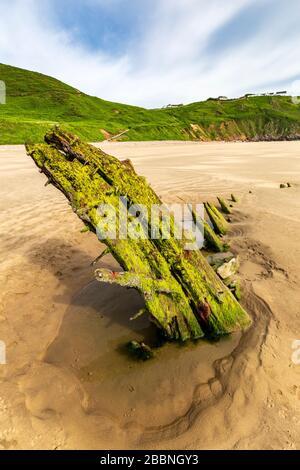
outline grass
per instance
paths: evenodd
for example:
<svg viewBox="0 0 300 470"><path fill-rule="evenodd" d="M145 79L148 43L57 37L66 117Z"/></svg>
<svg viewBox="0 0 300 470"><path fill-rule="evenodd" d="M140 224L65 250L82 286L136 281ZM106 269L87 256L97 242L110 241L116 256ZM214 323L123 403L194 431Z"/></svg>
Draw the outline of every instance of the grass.
<svg viewBox="0 0 300 470"><path fill-rule="evenodd" d="M211 100L199 102L176 108L151 110L107 101L87 95L74 88L48 76L6 65L0 64L0 79L6 83L7 93L7 105L0 105L0 144L20 144L25 142L40 143L46 131L55 124L63 124L64 128L75 133L85 140L94 141L102 141L107 134L114 135L128 129L127 133L122 136L122 140L278 140L300 139L300 105L293 104L291 97L279 96L253 97L227 101Z"/></svg>

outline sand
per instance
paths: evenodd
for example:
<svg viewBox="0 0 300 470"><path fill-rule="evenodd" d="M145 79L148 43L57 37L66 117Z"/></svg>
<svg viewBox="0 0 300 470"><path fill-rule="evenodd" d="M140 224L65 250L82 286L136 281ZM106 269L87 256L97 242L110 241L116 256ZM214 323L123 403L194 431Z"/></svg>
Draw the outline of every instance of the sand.
<svg viewBox="0 0 300 470"><path fill-rule="evenodd" d="M133 290L101 285L94 281L91 263L103 249L94 235L80 232L82 225L61 194L51 186L44 187L45 179L26 155L23 147L0 147L0 207L1 249L0 339L6 343L7 365L0 365L0 449L112 449L116 448L191 449L300 449L300 366L292 362L292 342L300 338L300 143L159 143L101 143L102 149L122 158L131 158L138 172L146 176L165 201L176 202L183 199L189 202L199 202L219 195L227 197L234 191L241 199L234 212L229 238L232 249L242 258L240 276L244 290L243 303L253 318L253 326L243 334L235 334L216 343L201 342L184 346L165 345L154 360L144 363L135 362L127 356L123 346L129 339L153 338L154 328L143 317L133 322L128 319L143 306L139 294ZM116 262L109 255L99 263L104 267L117 267ZM279 183L292 182L292 189L279 189Z"/></svg>

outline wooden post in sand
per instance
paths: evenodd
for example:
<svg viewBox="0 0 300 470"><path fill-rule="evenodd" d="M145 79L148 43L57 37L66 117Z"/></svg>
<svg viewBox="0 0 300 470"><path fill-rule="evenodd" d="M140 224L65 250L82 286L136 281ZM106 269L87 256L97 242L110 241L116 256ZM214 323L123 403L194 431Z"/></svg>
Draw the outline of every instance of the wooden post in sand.
<svg viewBox="0 0 300 470"><path fill-rule="evenodd" d="M231 210L228 204L227 203L223 198L219 197L216 199L218 199L221 209L224 214L228 214L229 215L231 214Z"/></svg>
<svg viewBox="0 0 300 470"><path fill-rule="evenodd" d="M223 235L227 234L228 226L227 222L224 217L214 205L214 204L208 202L204 204L206 211L211 221L216 233L219 235Z"/></svg>
<svg viewBox="0 0 300 470"><path fill-rule="evenodd" d="M200 226L203 226L204 232L204 237L207 249L216 252L221 252L226 251L227 247L209 224L207 221L202 218L199 217L194 210L191 210L192 215L194 222Z"/></svg>
<svg viewBox="0 0 300 470"><path fill-rule="evenodd" d="M184 340L201 338L205 333L220 335L225 334L250 325L250 318L206 261L199 250L185 252L183 240L177 240L172 234L169 239L144 237L136 239L116 237L108 235L102 240L123 269L122 274L100 269L96 270L95 276L100 282L115 283L125 287L137 289L143 297L150 317L168 338ZM116 216L121 216L120 197L125 195L130 205L137 204L143 205L150 210L153 204L162 204L158 197L143 177L137 175L132 166L125 163L82 141L77 137L56 128L45 136L46 144L26 145L27 152L53 185L59 189L69 200L74 211L91 230L99 234L98 229L100 219L98 207L105 204L114 208ZM146 222L142 229L144 234L149 235L150 227ZM159 219L156 229L157 233L162 234L162 223ZM110 227L109 217L106 225Z"/></svg>

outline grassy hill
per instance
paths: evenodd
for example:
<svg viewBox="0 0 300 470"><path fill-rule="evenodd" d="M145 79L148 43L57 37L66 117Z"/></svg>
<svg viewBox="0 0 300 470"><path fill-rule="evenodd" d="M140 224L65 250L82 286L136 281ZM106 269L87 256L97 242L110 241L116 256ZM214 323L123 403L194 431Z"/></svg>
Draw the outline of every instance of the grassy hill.
<svg viewBox="0 0 300 470"><path fill-rule="evenodd" d="M227 101L209 100L175 108L148 110L143 108L111 102L87 95L55 79L38 73L0 64L0 79L6 83L7 93L7 103L0 106L0 144L13 144L42 141L46 131L55 124L63 124L65 128L90 141L99 141L127 130L129 130L119 138L123 140L282 140L300 138L300 105L293 104L291 98L279 96L253 97Z"/></svg>

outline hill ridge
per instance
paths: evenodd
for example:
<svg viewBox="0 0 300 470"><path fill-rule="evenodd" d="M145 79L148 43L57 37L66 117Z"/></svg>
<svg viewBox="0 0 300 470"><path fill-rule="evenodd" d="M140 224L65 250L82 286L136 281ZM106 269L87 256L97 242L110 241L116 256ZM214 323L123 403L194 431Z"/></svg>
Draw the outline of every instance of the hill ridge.
<svg viewBox="0 0 300 470"><path fill-rule="evenodd" d="M290 96L251 96L238 99L224 100L213 99L170 108L150 109L112 102L88 95L57 79L43 74L0 63L0 79L6 83L7 94L6 105L0 105L0 144L20 144L26 141L34 143L42 141L45 133L55 124L61 124L68 130L77 134L83 139L91 141L99 141L118 135L121 140L189 140L212 141L216 140L229 141L240 140L245 141L296 140L300 139L300 105L293 103Z"/></svg>

